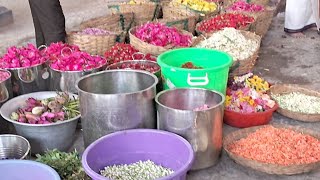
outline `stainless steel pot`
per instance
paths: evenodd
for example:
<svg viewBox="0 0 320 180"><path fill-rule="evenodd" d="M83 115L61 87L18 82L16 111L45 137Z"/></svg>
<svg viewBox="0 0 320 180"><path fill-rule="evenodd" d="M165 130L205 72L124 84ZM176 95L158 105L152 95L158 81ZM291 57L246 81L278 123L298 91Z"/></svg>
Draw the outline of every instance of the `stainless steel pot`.
<svg viewBox="0 0 320 180"><path fill-rule="evenodd" d="M49 124L35 124L21 123L10 119L11 113L15 111L20 107L25 106L25 102L28 98L32 97L38 99L44 99L56 96L56 92L52 91L47 91L45 92L39 92L31 93L19 96L12 99L6 102L0 109L1 115L4 119L12 123L13 123L18 135L20 135L28 139L31 145L31 150L32 154L42 153L46 151L47 149L51 150L56 148L61 151L67 151L72 144L78 120L80 119L80 115L74 118L67 120L55 123ZM69 95L71 96L78 97L74 93Z"/></svg>
<svg viewBox="0 0 320 180"><path fill-rule="evenodd" d="M180 89L173 89L160 92L156 97L158 120L158 129L175 133L182 136L189 141L192 146L195 153L195 161L191 170L196 170L206 168L215 165L218 161L222 147L222 135L223 113L224 106L223 105L225 98L221 93L209 90L196 88L182 88ZM195 108L205 105L206 103L210 108L206 110L194 111Z"/></svg>
<svg viewBox="0 0 320 180"><path fill-rule="evenodd" d="M76 86L79 92L81 118L83 130L84 143L86 147L91 143L103 136L110 133L126 129L145 128L156 128L156 117L154 100L156 93L156 84L159 82L156 76L148 72L135 70L109 70L85 76L78 80Z"/></svg>
<svg viewBox="0 0 320 180"><path fill-rule="evenodd" d="M2 69L0 69L1 72L7 73L9 74L9 78L1 82L0 83L0 106L1 108L2 104L8 100L13 97L12 87L11 78L12 75L10 71Z"/></svg>
<svg viewBox="0 0 320 180"><path fill-rule="evenodd" d="M21 68L17 68L9 69L12 75L11 77L13 91L13 95L16 96L34 92L44 91L48 90L49 84L49 71L45 62L36 66L25 68L27 67Z"/></svg>
<svg viewBox="0 0 320 180"><path fill-rule="evenodd" d="M0 107L8 100L12 98L13 96L12 86L11 77L11 72L7 70L1 69L0 70L1 71L7 73L9 73L9 75L8 79L4 80L5 81L0 82ZM6 121L1 117L0 118L0 134L14 134L15 132L14 128L12 124Z"/></svg>
<svg viewBox="0 0 320 180"><path fill-rule="evenodd" d="M86 71L63 71L55 70L51 68L49 69L50 73L50 86L49 90L54 91L58 90L59 91L65 91L77 94L78 92L75 86L76 85L76 81L80 79L82 77L86 75L100 71L104 69L106 67L104 66L102 67L101 67Z"/></svg>

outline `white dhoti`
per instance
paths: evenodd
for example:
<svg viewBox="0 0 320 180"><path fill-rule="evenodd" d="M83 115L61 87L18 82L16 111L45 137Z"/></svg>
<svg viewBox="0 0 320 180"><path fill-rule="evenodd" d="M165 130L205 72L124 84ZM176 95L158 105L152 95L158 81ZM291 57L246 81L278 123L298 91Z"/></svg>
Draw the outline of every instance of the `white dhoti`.
<svg viewBox="0 0 320 180"><path fill-rule="evenodd" d="M300 32L316 25L319 30L320 26L319 7L319 0L286 0L285 22L285 31L288 32Z"/></svg>

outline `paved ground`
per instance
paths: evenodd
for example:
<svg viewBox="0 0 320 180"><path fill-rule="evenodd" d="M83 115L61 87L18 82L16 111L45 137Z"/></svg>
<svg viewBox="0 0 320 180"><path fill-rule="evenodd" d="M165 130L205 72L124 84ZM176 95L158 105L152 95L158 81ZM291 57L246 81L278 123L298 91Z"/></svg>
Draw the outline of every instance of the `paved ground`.
<svg viewBox="0 0 320 180"><path fill-rule="evenodd" d="M312 88L316 90L320 90L320 81L319 77L320 73L320 50L319 35L312 31L307 32L307 38L303 39L294 39L289 37L283 33L284 14L279 14L273 21L272 26L267 35L263 40L262 46L260 52L260 57L257 63L254 71L273 83L295 83L304 85ZM189 173L188 180L212 180L216 179L223 180L239 179L252 180L258 179L275 180L313 180L320 179L320 169L310 173L293 176L281 176L269 175L252 170L241 166L235 163L223 152L220 161L216 166L203 170ZM4 52L5 48L11 45L22 44L32 40L33 36L33 27L27 2L26 0L0 0L0 5L3 5L13 10L16 18L15 24L8 27L0 29L0 54ZM101 15L108 12L105 7L106 4L104 0L97 0L93 1L87 0L61 0L66 16L68 30L76 27L82 20ZM272 123L281 123L295 125L304 127L319 131L320 127L320 123L303 123L290 119L284 117L276 113L273 118ZM78 130L75 142L73 148L78 149L81 153L83 150L83 144L81 130ZM224 127L224 135L237 129L226 125Z"/></svg>

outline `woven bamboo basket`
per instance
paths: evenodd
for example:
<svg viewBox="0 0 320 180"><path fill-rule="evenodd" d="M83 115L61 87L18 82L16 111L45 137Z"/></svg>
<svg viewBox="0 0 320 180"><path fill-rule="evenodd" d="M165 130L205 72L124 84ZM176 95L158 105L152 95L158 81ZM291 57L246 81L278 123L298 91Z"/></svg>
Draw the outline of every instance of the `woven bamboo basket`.
<svg viewBox="0 0 320 180"><path fill-rule="evenodd" d="M196 18L195 16L192 16L188 17L182 17L166 19L157 19L154 21L166 24L167 26L174 27L180 30L184 30L189 32L193 34L195 32Z"/></svg>
<svg viewBox="0 0 320 180"><path fill-rule="evenodd" d="M264 37L267 32L269 29L272 22L273 16L274 16L275 8L273 7L266 6L264 11L260 12L250 12L238 11L226 10L226 12L231 13L241 13L250 16L255 17L255 22L251 25L250 30L252 32L254 32L262 37Z"/></svg>
<svg viewBox="0 0 320 180"><path fill-rule="evenodd" d="M79 33L74 31L67 34L67 40L68 44L71 44L79 46L80 50L83 51L87 52L92 55L100 55L100 56L104 55L105 51L111 48L120 39L116 39L120 37L122 32L118 32L121 34L100 35L93 35L79 34Z"/></svg>
<svg viewBox="0 0 320 180"><path fill-rule="evenodd" d="M184 5L180 5L176 6L172 4L174 3L170 3L163 7L163 10L164 18L168 17L187 16L195 16L197 21L198 22L216 15L219 14L220 10L220 7L217 3L217 8L215 11L209 12L203 12L195 10L192 9Z"/></svg>
<svg viewBox="0 0 320 180"><path fill-rule="evenodd" d="M133 4L129 4L123 3L115 5L109 5L108 8L112 10L110 11L113 13L134 13L134 21L136 25L140 25L147 22L151 21L157 18L159 14L160 6L159 4L151 2L147 2L149 3Z"/></svg>
<svg viewBox="0 0 320 180"><path fill-rule="evenodd" d="M162 53L167 51L171 49L180 48L178 47L174 47L170 46L166 47L156 46L145 42L136 37L134 34L136 28L137 27L133 28L129 31L130 43L133 46L140 52L145 53L143 54L148 54L148 53L156 56L160 55ZM179 31L183 33L183 34L187 34L193 37L193 35L189 32L182 30Z"/></svg>
<svg viewBox="0 0 320 180"><path fill-rule="evenodd" d="M256 4L260 5L264 5L265 6L269 4L270 0L250 0L250 2Z"/></svg>
<svg viewBox="0 0 320 180"><path fill-rule="evenodd" d="M258 44L257 48L251 56L245 59L241 60L235 60L230 68L229 75L229 77L238 76L246 74L252 71L257 60L261 42L261 37L252 32L241 30L241 33L246 37L244 38L254 40L258 42ZM194 40L192 45L193 47L197 46L200 42L211 36L206 36L202 35L200 36L199 36Z"/></svg>
<svg viewBox="0 0 320 180"><path fill-rule="evenodd" d="M150 0L150 1L161 5L162 6L168 5L172 0Z"/></svg>
<svg viewBox="0 0 320 180"><path fill-rule="evenodd" d="M195 29L196 33L200 35L204 35L205 37L209 37L214 33L218 31L220 30L216 30L209 32L204 32L200 30L199 29L199 28L203 22L204 24L205 22L211 20L209 19L205 20L204 20L196 24L196 28ZM248 31L252 31L253 28L251 27L254 27L256 22L256 17L251 15L246 15L254 18L254 21L246 26L241 26L243 27L238 28L238 30ZM238 13L241 14L243 13ZM214 18L213 16L212 18Z"/></svg>
<svg viewBox="0 0 320 180"><path fill-rule="evenodd" d="M108 15L95 18L85 21L80 24L80 29L91 28L98 28L113 32L115 32L120 35L119 38L119 42L124 42L127 32L130 28L134 26L134 21L133 23L134 18L134 14L132 13L117 13L115 14L110 14Z"/></svg>
<svg viewBox="0 0 320 180"><path fill-rule="evenodd" d="M223 145L224 149L227 153L231 159L232 159L237 163L250 168L263 172L270 174L285 175L291 175L309 172L320 167L320 161L318 162L306 164L292 165L286 166L261 162L242 157L233 153L228 150L228 146L233 143L243 138L246 138L249 134L253 133L259 129L269 125L264 125L262 126L257 126L243 129L235 131L227 135L223 140ZM272 124L276 128L285 128L293 130L297 132L310 135L320 140L320 135L316 132L311 130L299 127L282 124Z"/></svg>
<svg viewBox="0 0 320 180"><path fill-rule="evenodd" d="M116 13L114 14L108 14L110 15L103 16L96 18L90 19L81 23L80 25L80 29L91 28L97 28L104 29L110 31L115 31L113 32L129 30L133 25L134 15L133 13Z"/></svg>
<svg viewBox="0 0 320 180"><path fill-rule="evenodd" d="M251 56L243 60L236 60L230 68L229 75L229 77L238 76L246 74L252 71L257 60L261 42L261 37L251 32L245 31L241 31L241 32L246 38L247 39L255 40L259 43L258 44L257 48Z"/></svg>
<svg viewBox="0 0 320 180"><path fill-rule="evenodd" d="M302 93L306 95L318 97L320 98L320 92L314 91L298 85L292 84L280 84L271 86L269 92L271 94L286 94L294 92L297 92ZM279 103L279 109L278 107L277 112L284 116L289 117L289 118L305 122L319 122L320 120L320 114L310 114L295 112L285 109L281 108L281 106Z"/></svg>
<svg viewBox="0 0 320 180"><path fill-rule="evenodd" d="M268 5L270 0L250 0L249 3L253 3L259 5L267 6ZM239 0L223 0L223 5L225 8L230 6L231 5L235 2Z"/></svg>

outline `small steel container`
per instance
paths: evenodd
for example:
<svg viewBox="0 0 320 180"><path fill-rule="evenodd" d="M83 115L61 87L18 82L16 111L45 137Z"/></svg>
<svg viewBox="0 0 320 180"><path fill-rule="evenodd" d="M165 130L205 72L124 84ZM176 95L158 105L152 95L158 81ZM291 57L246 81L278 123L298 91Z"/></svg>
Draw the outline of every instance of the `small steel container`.
<svg viewBox="0 0 320 180"><path fill-rule="evenodd" d="M3 134L5 135L0 135L0 160L7 159L25 159L27 158L30 151L30 144L27 139L21 136L17 135L7 134Z"/></svg>
<svg viewBox="0 0 320 180"><path fill-rule="evenodd" d="M173 89L160 92L156 97L158 121L158 129L175 133L182 136L189 141L192 146L195 153L195 161L193 165L192 170L207 168L214 165L218 162L222 147L222 131L224 103L225 97L220 92L205 89L195 88L183 88L179 89ZM194 109L204 105L208 105L209 109L195 111Z"/></svg>

